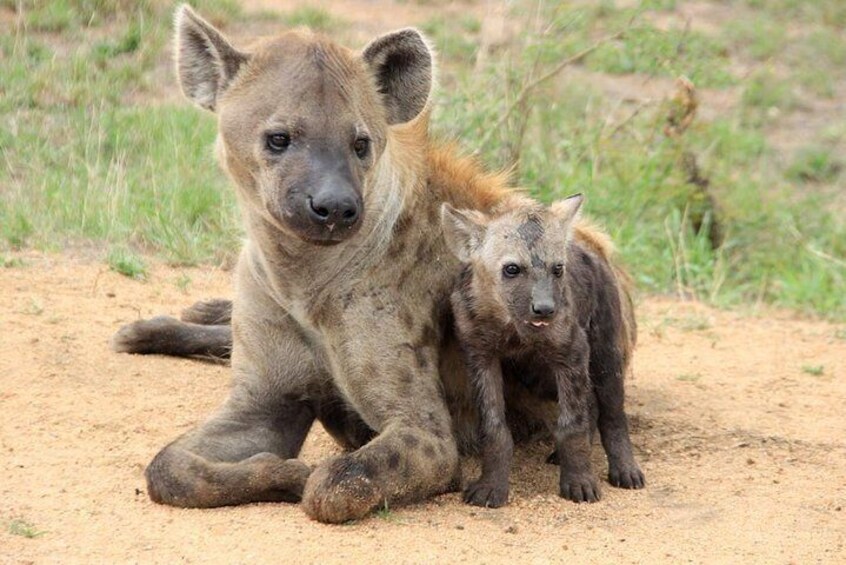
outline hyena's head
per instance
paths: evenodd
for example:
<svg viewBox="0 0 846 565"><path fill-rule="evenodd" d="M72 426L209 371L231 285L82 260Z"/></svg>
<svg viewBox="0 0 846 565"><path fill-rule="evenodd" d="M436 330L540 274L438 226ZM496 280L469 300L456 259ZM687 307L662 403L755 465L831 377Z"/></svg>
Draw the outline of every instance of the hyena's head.
<svg viewBox="0 0 846 565"><path fill-rule="evenodd" d="M469 264L473 274L471 290L475 310L491 314L504 323L513 324L521 334L535 335L549 327L566 308L566 276L569 244L573 229L583 198L578 194L545 207L538 204L527 204L491 219L476 211L456 210L446 203L442 210L442 222L446 240L450 248L462 263Z"/></svg>
<svg viewBox="0 0 846 565"><path fill-rule="evenodd" d="M292 31L256 43L249 51L235 48L220 32L184 4L176 13L176 65L183 93L198 105L217 114L219 126L218 148L220 159L237 184L243 204L277 229L313 243L332 244L348 239L358 230L367 207L368 189L387 142L389 126L413 120L426 106L432 85L433 55L418 31L408 28L379 37L357 53L306 31Z"/></svg>

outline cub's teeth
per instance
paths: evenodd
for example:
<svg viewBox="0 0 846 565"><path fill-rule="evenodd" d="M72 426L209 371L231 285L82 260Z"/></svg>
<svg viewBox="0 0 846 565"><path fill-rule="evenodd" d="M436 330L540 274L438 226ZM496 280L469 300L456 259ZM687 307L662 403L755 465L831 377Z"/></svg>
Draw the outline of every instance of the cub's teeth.
<svg viewBox="0 0 846 565"><path fill-rule="evenodd" d="M535 327L544 327L549 325L548 322L538 321L529 322Z"/></svg>

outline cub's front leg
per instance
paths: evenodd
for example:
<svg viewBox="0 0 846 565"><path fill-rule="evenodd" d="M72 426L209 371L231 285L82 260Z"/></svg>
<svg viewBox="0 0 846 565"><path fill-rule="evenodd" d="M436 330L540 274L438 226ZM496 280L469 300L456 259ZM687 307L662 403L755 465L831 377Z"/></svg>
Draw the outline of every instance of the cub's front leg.
<svg viewBox="0 0 846 565"><path fill-rule="evenodd" d="M464 354L479 407L482 444L482 472L480 478L468 485L464 492L464 501L472 505L495 508L505 505L508 501L509 489L509 474L513 451L513 439L506 422L503 389L503 378L499 359L487 354Z"/></svg>
<svg viewBox="0 0 846 565"><path fill-rule="evenodd" d="M582 346L573 346L570 357L566 362L559 363L554 369L557 387L559 406L559 414L555 429L556 446L560 468L560 496L575 502L597 502L601 496L600 488L590 461L591 444L590 421L590 401L591 387L588 370L588 352L586 343Z"/></svg>

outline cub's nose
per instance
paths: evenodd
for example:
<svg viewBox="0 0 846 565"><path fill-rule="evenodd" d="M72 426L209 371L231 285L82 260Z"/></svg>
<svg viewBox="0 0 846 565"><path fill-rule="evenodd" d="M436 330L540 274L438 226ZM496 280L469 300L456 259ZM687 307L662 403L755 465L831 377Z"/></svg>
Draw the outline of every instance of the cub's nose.
<svg viewBox="0 0 846 565"><path fill-rule="evenodd" d="M325 226L332 230L335 226L350 227L357 222L360 216L360 203L354 195L345 192L327 191L322 191L307 199L307 210L309 217L314 223Z"/></svg>
<svg viewBox="0 0 846 565"><path fill-rule="evenodd" d="M549 301L543 301L539 302L532 302L532 311L535 316L541 318L548 318L552 316L555 312L555 306L553 302Z"/></svg>

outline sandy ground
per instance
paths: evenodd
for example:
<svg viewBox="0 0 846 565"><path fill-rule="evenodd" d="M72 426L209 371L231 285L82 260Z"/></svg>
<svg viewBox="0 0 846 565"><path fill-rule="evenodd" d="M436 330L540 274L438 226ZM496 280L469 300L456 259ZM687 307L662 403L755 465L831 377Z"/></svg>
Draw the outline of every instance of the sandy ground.
<svg viewBox="0 0 846 565"><path fill-rule="evenodd" d="M716 311L697 304L660 299L645 299L638 308L642 331L628 401L637 456L648 478L646 491L622 491L605 484L601 503L579 506L556 497L557 469L542 462L551 446L537 445L518 451L513 479L513 501L505 509L485 510L463 505L457 494L444 495L426 503L395 509L347 526L327 526L310 521L296 505L262 504L211 510L184 510L155 505L146 497L143 468L160 446L203 419L227 395L228 368L189 360L114 354L107 348L110 336L122 323L159 313L178 313L179 308L199 298L230 295L228 272L154 267L148 282L134 281L111 272L92 257L27 254L22 265L0 271L0 562L353 562L564 562L695 562L842 563L846 558L846 342L843 329L822 322L797 320L776 312L766 317ZM313 430L302 457L312 465L338 450L322 429ZM12 534L22 521L32 526L35 538ZM606 472L600 446L593 451L598 470ZM465 478L476 474L476 462L465 461ZM806 372L822 365L821 376Z"/></svg>

